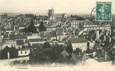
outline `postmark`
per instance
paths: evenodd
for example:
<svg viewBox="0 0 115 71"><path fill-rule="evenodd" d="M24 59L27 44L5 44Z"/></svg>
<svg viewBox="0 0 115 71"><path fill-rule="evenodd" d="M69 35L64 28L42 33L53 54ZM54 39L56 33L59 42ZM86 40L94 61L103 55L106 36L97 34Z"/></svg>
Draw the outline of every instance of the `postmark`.
<svg viewBox="0 0 115 71"><path fill-rule="evenodd" d="M112 21L112 3L110 2L97 2L96 5L96 21Z"/></svg>

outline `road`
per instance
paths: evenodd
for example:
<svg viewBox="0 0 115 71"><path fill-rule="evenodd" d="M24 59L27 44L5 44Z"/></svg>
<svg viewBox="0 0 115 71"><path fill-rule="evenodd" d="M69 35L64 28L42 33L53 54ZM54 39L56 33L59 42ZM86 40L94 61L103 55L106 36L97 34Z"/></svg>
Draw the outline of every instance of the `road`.
<svg viewBox="0 0 115 71"><path fill-rule="evenodd" d="M97 62L97 61L93 59L90 59L86 60L86 61L84 65L82 64L76 65L72 65L58 64L52 63L54 64L46 65L27 65L13 66L8 65L7 62L9 60L0 60L0 67L1 71L26 71L24 70L29 71L115 71L115 66L113 66L112 67L111 62Z"/></svg>

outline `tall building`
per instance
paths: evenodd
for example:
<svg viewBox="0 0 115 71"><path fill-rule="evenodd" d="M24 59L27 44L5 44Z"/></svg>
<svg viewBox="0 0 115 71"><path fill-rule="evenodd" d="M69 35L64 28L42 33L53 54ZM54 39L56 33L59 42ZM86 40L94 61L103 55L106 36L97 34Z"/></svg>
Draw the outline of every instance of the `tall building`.
<svg viewBox="0 0 115 71"><path fill-rule="evenodd" d="M53 18L54 14L54 9L52 8L53 9L49 9L48 12L48 16L50 19Z"/></svg>
<svg viewBox="0 0 115 71"><path fill-rule="evenodd" d="M48 12L48 16L50 17L54 15L54 9L52 8L53 9L49 9Z"/></svg>

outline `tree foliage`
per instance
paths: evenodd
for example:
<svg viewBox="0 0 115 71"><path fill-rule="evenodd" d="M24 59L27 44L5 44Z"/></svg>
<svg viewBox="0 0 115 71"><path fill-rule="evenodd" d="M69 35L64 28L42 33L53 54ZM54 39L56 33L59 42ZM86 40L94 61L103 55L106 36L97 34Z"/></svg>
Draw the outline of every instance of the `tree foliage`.
<svg viewBox="0 0 115 71"><path fill-rule="evenodd" d="M42 21L39 26L40 27L38 27L40 32L45 31L47 30L44 24L43 23Z"/></svg>
<svg viewBox="0 0 115 71"><path fill-rule="evenodd" d="M23 30L28 33L29 32L33 33L37 33L37 30L32 21L31 22L28 27L27 27Z"/></svg>
<svg viewBox="0 0 115 71"><path fill-rule="evenodd" d="M66 51L70 54L72 54L73 50L71 41L67 40L69 41L65 44L67 44Z"/></svg>

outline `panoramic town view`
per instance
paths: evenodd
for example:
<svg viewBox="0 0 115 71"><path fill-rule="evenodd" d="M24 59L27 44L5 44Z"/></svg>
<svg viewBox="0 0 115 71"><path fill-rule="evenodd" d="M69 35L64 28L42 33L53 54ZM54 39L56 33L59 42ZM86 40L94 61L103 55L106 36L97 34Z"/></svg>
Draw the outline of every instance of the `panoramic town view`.
<svg viewBox="0 0 115 71"><path fill-rule="evenodd" d="M77 15L62 13L55 13L55 9L52 8L47 10L47 15L24 14L19 14L13 15L6 13L0 15L0 61L7 62L12 65L23 64L51 64L55 63L66 64L81 64L79 63L85 64L85 61L89 59L93 59L97 61L98 62L111 62L114 66L115 62L115 24L114 20L112 21L106 22L101 22L95 21L95 15ZM114 19L114 14L113 17Z"/></svg>

